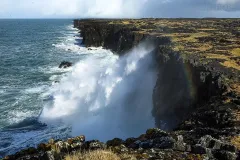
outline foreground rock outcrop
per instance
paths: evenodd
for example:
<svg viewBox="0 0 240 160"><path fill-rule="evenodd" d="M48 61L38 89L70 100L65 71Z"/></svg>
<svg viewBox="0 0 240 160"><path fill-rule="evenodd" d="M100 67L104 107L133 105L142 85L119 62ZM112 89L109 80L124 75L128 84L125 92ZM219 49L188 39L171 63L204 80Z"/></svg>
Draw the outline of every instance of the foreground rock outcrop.
<svg viewBox="0 0 240 160"><path fill-rule="evenodd" d="M166 132L159 129L150 129L144 134L136 138L131 138L123 140L117 138L109 141L105 144L98 141L85 141L84 135L65 141L52 140L46 144L41 144L36 148L31 148L7 157L5 159L57 159L62 158L67 154L77 151L100 149L109 149L118 154L126 153L135 155L138 159L220 159L225 160L240 159L240 84L240 19L145 19L133 20L129 19L115 20L110 20L91 19L89 20L74 20L74 26L81 30L81 35L83 38L83 42L86 47L97 46L102 46L113 51L117 54L121 55L141 42L145 42L150 43L155 46L154 52L159 73L156 85L153 91L153 103L154 107L152 113L155 118L156 126L165 130L170 130Z"/></svg>
<svg viewBox="0 0 240 160"><path fill-rule="evenodd" d="M128 155L132 155L129 159L132 157L136 157L136 159L166 159L170 160L175 159L179 160L186 159L220 159L225 160L227 159L232 160L236 159L238 155L237 148L233 145L223 141L218 140L208 135L203 136L199 140L194 143L188 143L181 133L173 132L168 133L159 129L156 128L147 130L145 134L143 134L137 138L129 138L124 140L117 138L110 140L105 144L97 140L85 141L85 136L79 136L74 138L70 138L66 141L56 140L49 140L49 143L45 143L39 144L37 148L30 148L23 150L19 152L14 155L5 157L6 160L35 159L45 160L64 159L67 155L76 153L77 152L82 152L96 150L111 150L113 153L121 155L125 154Z"/></svg>

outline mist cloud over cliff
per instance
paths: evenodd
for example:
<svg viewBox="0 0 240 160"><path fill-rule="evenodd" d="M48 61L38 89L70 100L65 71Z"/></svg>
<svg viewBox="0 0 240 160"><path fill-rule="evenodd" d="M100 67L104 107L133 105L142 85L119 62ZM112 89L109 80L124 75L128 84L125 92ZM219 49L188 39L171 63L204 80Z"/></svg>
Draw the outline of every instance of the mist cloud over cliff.
<svg viewBox="0 0 240 160"><path fill-rule="evenodd" d="M76 17L83 18L94 17L123 18L127 17L131 18L146 17L240 17L240 0L40 0L0 0L0 17L11 18L54 18L67 17L71 18Z"/></svg>

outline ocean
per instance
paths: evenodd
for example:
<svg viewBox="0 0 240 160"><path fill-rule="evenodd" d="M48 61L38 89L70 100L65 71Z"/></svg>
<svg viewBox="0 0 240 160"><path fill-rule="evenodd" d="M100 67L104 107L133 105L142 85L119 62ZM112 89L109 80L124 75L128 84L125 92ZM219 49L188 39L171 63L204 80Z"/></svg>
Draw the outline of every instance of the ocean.
<svg viewBox="0 0 240 160"><path fill-rule="evenodd" d="M91 49L84 47L78 30L73 27L73 21L68 19L62 20L54 20L50 19L44 20L35 20L31 19L25 20L5 20L0 20L0 157L11 154L28 147L35 147L42 142L47 142L50 138L58 139L62 139L83 134L89 139L98 139L102 141L117 137L125 138L139 135L149 128L154 127L154 120L151 114L152 106L152 91L156 81L157 73L153 66L152 55L148 54L152 49L141 44L124 56L120 57L109 50L91 47ZM62 61L68 61L74 64L71 68L64 69L57 68Z"/></svg>

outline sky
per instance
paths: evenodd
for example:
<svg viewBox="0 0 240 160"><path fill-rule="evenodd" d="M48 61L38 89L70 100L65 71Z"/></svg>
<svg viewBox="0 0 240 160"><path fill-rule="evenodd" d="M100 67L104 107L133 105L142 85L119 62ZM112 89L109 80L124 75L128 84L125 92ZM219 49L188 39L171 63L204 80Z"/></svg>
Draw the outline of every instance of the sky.
<svg viewBox="0 0 240 160"><path fill-rule="evenodd" d="M185 17L190 18L195 17L199 18L206 17L223 17L240 18L240 0L0 0L0 18L140 18L145 17L164 18L172 18Z"/></svg>

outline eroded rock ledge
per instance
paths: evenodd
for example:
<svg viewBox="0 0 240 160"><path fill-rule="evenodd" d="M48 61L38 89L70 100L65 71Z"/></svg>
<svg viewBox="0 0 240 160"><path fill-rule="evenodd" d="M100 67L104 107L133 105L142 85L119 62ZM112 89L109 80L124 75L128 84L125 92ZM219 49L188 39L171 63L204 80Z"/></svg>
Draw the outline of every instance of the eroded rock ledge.
<svg viewBox="0 0 240 160"><path fill-rule="evenodd" d="M124 160L147 159L153 159L151 160L159 159L170 160L175 159L179 160L186 159L202 160L203 159L221 159L225 160L237 158L237 148L233 145L216 139L208 135L201 137L195 144L185 143L184 137L179 133L174 132L168 133L156 128L147 130L145 134L143 134L137 138L129 138L124 141L124 140L117 138L109 141L105 144L97 140L85 141L85 136L79 136L74 138L70 138L65 141L59 140L55 140L51 139L48 143L43 143L38 145L37 148L30 148L21 151L13 155L5 157L5 159L12 160L18 159L21 160L30 159L39 160L57 160L64 159L65 156L69 154L73 154L80 151L84 152L88 151L97 150L110 150L115 153L120 155L124 154L131 155L130 158L124 158Z"/></svg>
<svg viewBox="0 0 240 160"><path fill-rule="evenodd" d="M153 92L153 101L154 107L152 112L156 121L156 126L170 131L166 132L158 129L150 129L144 134L137 138L130 138L126 140L116 139L109 141L105 144L98 141L90 141L86 142L78 137L66 141L54 140L46 144L41 144L36 148L31 148L8 157L5 159L57 159L75 151L108 148L118 154L126 153L133 154L139 159L235 159L240 158L239 154L240 144L240 129L239 125L240 117L240 45L240 19L140 19L136 20L130 19L108 20L100 19L89 19L87 20L74 20L74 26L80 30L84 45L88 47L93 46L102 46L113 51L117 54L121 55L141 42L144 41L150 42L156 46L154 52L159 72L157 82Z"/></svg>

